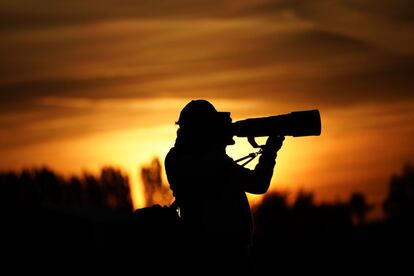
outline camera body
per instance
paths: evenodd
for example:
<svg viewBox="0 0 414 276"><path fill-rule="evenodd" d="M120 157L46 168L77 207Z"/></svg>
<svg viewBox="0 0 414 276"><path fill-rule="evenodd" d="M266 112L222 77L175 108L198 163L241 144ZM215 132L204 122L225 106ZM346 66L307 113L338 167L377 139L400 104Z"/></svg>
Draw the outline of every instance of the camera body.
<svg viewBox="0 0 414 276"><path fill-rule="evenodd" d="M248 137L250 138L274 135L299 137L306 136L319 136L321 133L321 119L319 110L316 109L312 110L308 110L292 112L290 113L267 117L251 118L234 122L231 125L231 131L233 136L242 137Z"/></svg>

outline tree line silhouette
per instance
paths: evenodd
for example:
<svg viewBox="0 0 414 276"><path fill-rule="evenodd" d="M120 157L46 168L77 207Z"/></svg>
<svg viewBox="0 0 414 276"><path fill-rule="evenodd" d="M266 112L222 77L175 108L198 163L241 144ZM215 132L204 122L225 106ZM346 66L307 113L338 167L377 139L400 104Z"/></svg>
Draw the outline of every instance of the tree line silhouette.
<svg viewBox="0 0 414 276"><path fill-rule="evenodd" d="M96 208L111 209L121 211L132 211L133 207L130 191L129 178L120 169L109 167L102 168L98 176L86 172L80 176L73 176L66 178L54 172L50 169L46 167L41 168L25 169L19 172L6 172L0 173L1 197L0 203L3 208L21 209L22 208L66 208L70 209L87 208Z"/></svg>
<svg viewBox="0 0 414 276"><path fill-rule="evenodd" d="M145 213L149 206L157 206L159 211L173 202L173 197L162 176L162 165L156 157L151 163L140 168L145 192L146 208L134 210L131 197L129 177L118 168L104 167L98 175L86 173L80 176L64 177L47 168L24 169L18 172L0 172L2 232L2 245L17 256L33 256L41 249L60 262L67 263L63 255L71 252L70 262L74 264L83 262L93 256L100 260L96 265L102 267L102 261L135 257L143 254L162 263L171 258L175 247L179 247L179 234L171 216L153 215L153 211ZM400 257L400 245L412 250L414 223L414 166L406 164L401 173L391 176L388 193L383 202L384 218L376 221L367 221L366 216L374 206L367 202L364 194L357 192L351 194L348 201L332 203L316 203L313 193L300 191L290 203L286 192L271 192L265 195L260 203L253 208L255 228L254 237L253 260L256 270L264 272L275 268L275 261L278 268L294 270L298 268L294 263L311 263L317 266L329 262L343 265L349 263L357 264L370 263L366 257L373 257L378 260ZM145 264L145 259L135 258L132 263L138 267Z"/></svg>

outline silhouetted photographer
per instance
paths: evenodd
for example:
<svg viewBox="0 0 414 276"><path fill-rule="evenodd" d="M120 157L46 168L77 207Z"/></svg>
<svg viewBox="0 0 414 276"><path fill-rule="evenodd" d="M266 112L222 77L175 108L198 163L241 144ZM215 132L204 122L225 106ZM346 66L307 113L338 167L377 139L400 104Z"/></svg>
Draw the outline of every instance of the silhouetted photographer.
<svg viewBox="0 0 414 276"><path fill-rule="evenodd" d="M212 104L205 100L193 100L185 106L181 112L177 123L179 127L174 147L170 149L165 160L166 174L175 199L174 205L178 206L184 229L184 238L179 255L178 265L199 265L201 269L213 269L217 268L233 271L245 271L249 269L251 240L253 228L252 217L250 208L246 193L259 194L266 193L271 182L277 154L285 138L277 134L269 136L266 143L262 148L261 155L255 169L251 170L240 165L226 154L226 146L234 144L233 124L229 112L218 112Z"/></svg>

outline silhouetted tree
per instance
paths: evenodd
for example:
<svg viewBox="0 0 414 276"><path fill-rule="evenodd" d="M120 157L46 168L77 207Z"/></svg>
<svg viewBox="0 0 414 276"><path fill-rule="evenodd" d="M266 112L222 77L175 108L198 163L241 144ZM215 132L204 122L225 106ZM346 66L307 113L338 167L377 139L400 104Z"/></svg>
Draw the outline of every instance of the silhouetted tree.
<svg viewBox="0 0 414 276"><path fill-rule="evenodd" d="M129 180L128 176L123 174L120 169L118 169L111 167L104 167L101 171L100 179L105 198L104 203L110 208L125 211L133 211L133 206L130 191Z"/></svg>
<svg viewBox="0 0 414 276"><path fill-rule="evenodd" d="M85 186L86 197L87 197L86 201L88 205L88 206L93 207L100 208L104 207L104 203L103 192L101 188L100 181L93 175L89 173L85 172L84 171L83 179ZM129 194L124 195L127 197L125 200L129 202L131 201L131 195Z"/></svg>
<svg viewBox="0 0 414 276"><path fill-rule="evenodd" d="M45 205L57 206L62 204L63 199L62 178L54 173L51 169L44 167L40 169L33 171L34 178L36 182L37 187L39 187L41 196L42 197L41 202Z"/></svg>
<svg viewBox="0 0 414 276"><path fill-rule="evenodd" d="M298 209L306 209L310 208L314 206L314 197L313 193L309 192L299 191L297 195L293 204L293 208Z"/></svg>
<svg viewBox="0 0 414 276"><path fill-rule="evenodd" d="M151 206L155 204L165 205L169 205L173 200L172 192L168 186L163 182L162 175L162 169L160 161L158 158L154 158L148 166L143 166L141 169L141 177L143 182L145 194L145 202L146 206Z"/></svg>
<svg viewBox="0 0 414 276"><path fill-rule="evenodd" d="M36 207L40 207L42 203L42 198L41 191L40 187L36 183L35 176L32 171L28 170L29 169L24 169L20 174L16 174L16 178L9 177L10 182L7 185L14 185L18 186L18 191L16 200L18 207L25 208L29 207L30 208Z"/></svg>
<svg viewBox="0 0 414 276"><path fill-rule="evenodd" d="M125 210L131 212L133 208L128 176L124 175L119 168L107 167L103 167L99 177L86 173L82 176L73 176L65 178L57 174L47 167L42 168L24 169L19 172L0 172L0 186L2 199L1 203L4 208L13 209L55 208L57 207L65 209L84 207L105 208L121 210Z"/></svg>
<svg viewBox="0 0 414 276"><path fill-rule="evenodd" d="M389 185L389 191L383 205L385 213L388 219L395 221L404 222L413 222L414 214L414 168L411 164L406 164L403 169L401 175L392 175Z"/></svg>
<svg viewBox="0 0 414 276"><path fill-rule="evenodd" d="M359 226L366 223L366 216L368 212L372 210L373 206L373 205L367 203L365 195L359 192L354 192L350 197L348 204L349 204L349 208L351 216L356 222Z"/></svg>
<svg viewBox="0 0 414 276"><path fill-rule="evenodd" d="M85 203L84 186L82 181L79 177L75 176L72 176L69 181L69 185L66 185L66 190L67 194L66 195L68 206L76 207L80 207L85 205Z"/></svg>

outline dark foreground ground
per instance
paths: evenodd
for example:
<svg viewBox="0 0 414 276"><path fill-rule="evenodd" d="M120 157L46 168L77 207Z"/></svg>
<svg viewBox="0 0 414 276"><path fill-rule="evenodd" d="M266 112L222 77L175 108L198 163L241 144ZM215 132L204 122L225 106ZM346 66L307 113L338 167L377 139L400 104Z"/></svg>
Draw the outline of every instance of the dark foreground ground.
<svg viewBox="0 0 414 276"><path fill-rule="evenodd" d="M2 264L17 263L13 271L30 268L45 271L53 267L58 269L57 272L72 269L76 270L90 268L96 272L108 269L124 269L136 271L153 271L160 275L179 270L182 265L191 266L192 261L180 258L183 237L171 227L170 223L139 218L131 212L121 212L105 209L74 209L68 210L52 208L41 208L34 210L17 210L2 213L3 221L1 229ZM291 221L287 218L281 219L280 214L272 221L263 222L261 217L257 214L252 260L252 271L258 274L266 274L270 271L283 271L291 273L305 271L309 273L336 272L373 272L391 268L395 272L405 269L404 275L412 275L414 265L413 228L411 224L386 221L356 225L345 222L332 221L316 222ZM194 272L203 272L205 268L195 266Z"/></svg>

